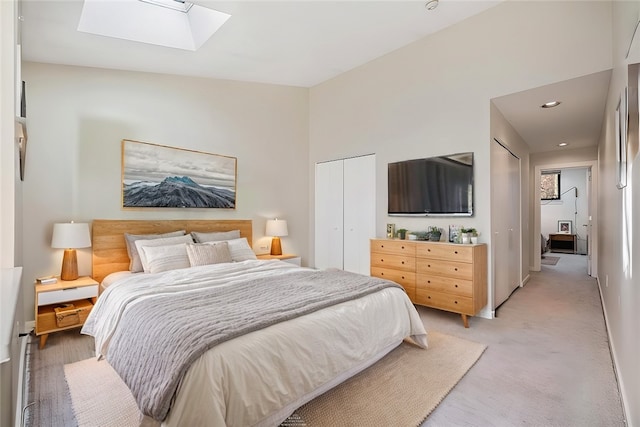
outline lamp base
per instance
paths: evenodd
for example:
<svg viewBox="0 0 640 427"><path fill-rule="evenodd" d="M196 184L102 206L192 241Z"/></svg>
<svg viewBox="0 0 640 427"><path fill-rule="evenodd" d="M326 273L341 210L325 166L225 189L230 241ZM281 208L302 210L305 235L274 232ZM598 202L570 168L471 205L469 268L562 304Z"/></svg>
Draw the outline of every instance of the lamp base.
<svg viewBox="0 0 640 427"><path fill-rule="evenodd" d="M70 281L78 279L77 257L75 249L65 249L64 253L61 274L61 280L66 281Z"/></svg>
<svg viewBox="0 0 640 427"><path fill-rule="evenodd" d="M278 237L273 237L271 245L271 250L270 254L273 255L282 255L282 251L280 238Z"/></svg>

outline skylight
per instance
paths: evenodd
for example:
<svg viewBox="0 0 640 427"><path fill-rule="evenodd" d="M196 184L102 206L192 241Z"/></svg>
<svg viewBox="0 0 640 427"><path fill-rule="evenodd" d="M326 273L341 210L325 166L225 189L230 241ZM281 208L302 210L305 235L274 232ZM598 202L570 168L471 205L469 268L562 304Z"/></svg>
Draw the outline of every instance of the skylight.
<svg viewBox="0 0 640 427"><path fill-rule="evenodd" d="M77 31L104 36L163 46L194 51L198 49L228 20L231 15L187 2L178 0L117 0L113 1L97 0L85 0Z"/></svg>

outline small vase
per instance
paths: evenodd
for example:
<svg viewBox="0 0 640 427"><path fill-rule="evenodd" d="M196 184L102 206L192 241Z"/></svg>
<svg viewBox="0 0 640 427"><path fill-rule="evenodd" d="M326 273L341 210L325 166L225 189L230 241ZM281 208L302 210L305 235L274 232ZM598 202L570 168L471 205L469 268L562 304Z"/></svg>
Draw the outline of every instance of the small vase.
<svg viewBox="0 0 640 427"><path fill-rule="evenodd" d="M478 238L477 236L473 236L469 239L471 240L471 244L477 244L478 242Z"/></svg>
<svg viewBox="0 0 640 427"><path fill-rule="evenodd" d="M468 235L467 234L463 234L462 237L462 244L468 244L470 239Z"/></svg>

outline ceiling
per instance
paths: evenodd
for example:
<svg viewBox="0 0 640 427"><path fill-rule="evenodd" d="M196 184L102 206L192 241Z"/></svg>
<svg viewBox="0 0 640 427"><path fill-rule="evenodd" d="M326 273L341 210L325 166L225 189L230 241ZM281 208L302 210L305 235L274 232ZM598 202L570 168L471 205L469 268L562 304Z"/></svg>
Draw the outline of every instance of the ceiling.
<svg viewBox="0 0 640 427"><path fill-rule="evenodd" d="M274 1L270 0L242 1L192 0L196 4L231 14L231 18L196 52L106 37L77 31L83 4L82 0L20 0L22 59L28 61L234 80L307 87L311 87L497 5L504 0L441 0L437 9L429 11L425 6L426 0L331 1L319 0ZM597 145L601 127L610 74L605 72L494 99L496 105L534 152L554 150L561 141L569 142L569 149ZM553 98L563 102L559 107L545 110L538 107ZM132 0L104 0L109 1L136 1Z"/></svg>
<svg viewBox="0 0 640 427"><path fill-rule="evenodd" d="M528 144L532 153L581 148L598 145L602 125L604 118L605 107L611 74L611 70L597 73L493 99L492 101L518 133ZM561 104L553 108L540 108L544 103L559 100ZM568 143L564 148L557 145L563 142Z"/></svg>

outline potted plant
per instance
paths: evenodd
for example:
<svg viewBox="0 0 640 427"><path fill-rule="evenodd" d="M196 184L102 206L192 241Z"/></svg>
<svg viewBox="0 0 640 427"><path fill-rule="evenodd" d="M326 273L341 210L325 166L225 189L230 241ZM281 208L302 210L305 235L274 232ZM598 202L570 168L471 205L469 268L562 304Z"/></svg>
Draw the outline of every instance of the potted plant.
<svg viewBox="0 0 640 427"><path fill-rule="evenodd" d="M475 228L463 228L460 232L462 235L462 243L471 243L471 237L475 235L477 242L478 233Z"/></svg>
<svg viewBox="0 0 640 427"><path fill-rule="evenodd" d="M403 240L406 238L406 234L408 230L406 229L402 228L397 230L397 234L398 238Z"/></svg>
<svg viewBox="0 0 640 427"><path fill-rule="evenodd" d="M469 234L470 232L470 243L473 244L477 244L478 242L478 234L479 234L475 228L471 228Z"/></svg>
<svg viewBox="0 0 640 427"><path fill-rule="evenodd" d="M428 236L429 236L428 240L433 241L440 241L442 230L439 228L435 226L430 226L428 229Z"/></svg>

